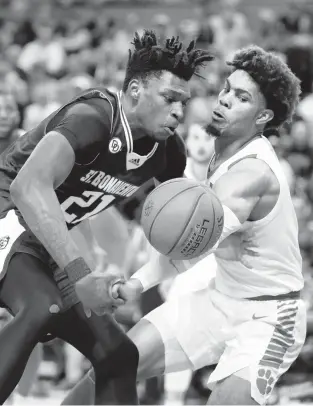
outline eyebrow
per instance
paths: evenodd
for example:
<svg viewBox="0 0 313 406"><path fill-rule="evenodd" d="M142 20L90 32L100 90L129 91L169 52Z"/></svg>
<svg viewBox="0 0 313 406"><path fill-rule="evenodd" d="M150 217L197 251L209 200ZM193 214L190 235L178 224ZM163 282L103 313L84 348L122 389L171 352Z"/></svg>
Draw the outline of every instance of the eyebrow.
<svg viewBox="0 0 313 406"><path fill-rule="evenodd" d="M244 93L248 95L252 100L253 98L252 94L248 91L244 89L238 88L231 86L231 85L228 79L226 79L226 82L229 87L235 90L235 92Z"/></svg>
<svg viewBox="0 0 313 406"><path fill-rule="evenodd" d="M185 92L181 92L173 89L167 88L163 89L164 92L169 92L181 97L181 96L185 96L186 100L190 100L191 99L191 95L186 96L186 93Z"/></svg>

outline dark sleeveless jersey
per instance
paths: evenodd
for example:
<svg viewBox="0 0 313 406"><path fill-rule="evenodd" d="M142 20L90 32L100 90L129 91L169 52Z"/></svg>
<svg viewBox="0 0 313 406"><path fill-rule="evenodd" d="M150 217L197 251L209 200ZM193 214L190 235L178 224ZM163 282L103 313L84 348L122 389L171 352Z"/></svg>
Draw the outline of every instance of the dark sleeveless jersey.
<svg viewBox="0 0 313 406"><path fill-rule="evenodd" d="M121 104L120 95L104 89L97 88L84 92L41 122L37 127L25 134L10 146L0 157L0 218L5 216L9 210L15 209L20 218L21 223L26 226L21 216L10 197L10 185L38 143L48 132L53 130L59 132L69 141L75 152L75 164L67 179L55 190L64 214L69 229L83 220L99 213L111 205L132 195L140 186L153 177L162 182L174 178L183 176L186 163L186 155L184 143L178 135L174 135L163 142L153 144L147 136L146 142L152 147L146 156L137 155L136 145L142 146L144 139L134 141L129 125Z"/></svg>

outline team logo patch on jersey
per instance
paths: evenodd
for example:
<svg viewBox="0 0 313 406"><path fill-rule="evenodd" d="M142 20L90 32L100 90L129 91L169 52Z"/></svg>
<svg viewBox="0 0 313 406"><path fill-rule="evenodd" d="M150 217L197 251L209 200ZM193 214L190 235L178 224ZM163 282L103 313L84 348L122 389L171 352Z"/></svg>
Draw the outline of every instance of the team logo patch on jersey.
<svg viewBox="0 0 313 406"><path fill-rule="evenodd" d="M120 151L122 147L122 143L120 139L115 137L116 138L112 138L109 144L109 151L114 154L119 152Z"/></svg>
<svg viewBox="0 0 313 406"><path fill-rule="evenodd" d="M1 238L0 239L0 250L1 250L5 249L9 242L10 238L9 236L5 236Z"/></svg>

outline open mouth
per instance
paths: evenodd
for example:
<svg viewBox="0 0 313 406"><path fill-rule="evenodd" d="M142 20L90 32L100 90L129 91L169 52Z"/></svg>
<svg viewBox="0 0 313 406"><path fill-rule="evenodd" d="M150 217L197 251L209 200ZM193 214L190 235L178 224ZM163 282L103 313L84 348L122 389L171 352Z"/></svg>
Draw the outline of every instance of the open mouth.
<svg viewBox="0 0 313 406"><path fill-rule="evenodd" d="M215 110L213 112L213 117L222 120L220 119L225 120L225 117L219 112Z"/></svg>

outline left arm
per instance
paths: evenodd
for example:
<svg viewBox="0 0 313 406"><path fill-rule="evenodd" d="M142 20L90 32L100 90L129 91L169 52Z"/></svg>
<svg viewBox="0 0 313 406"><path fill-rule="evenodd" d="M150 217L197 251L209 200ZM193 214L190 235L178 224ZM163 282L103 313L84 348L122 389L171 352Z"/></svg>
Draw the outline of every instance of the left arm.
<svg viewBox="0 0 313 406"><path fill-rule="evenodd" d="M231 234L238 230L244 222L250 219L251 215L259 203L261 198L265 195L271 186L272 173L266 162L256 159L246 158L235 165L226 173L218 179L213 188L224 208L224 227L221 236L216 244L205 256L209 255L216 250L220 243ZM150 288L158 284L165 279L185 271L191 267L190 261L176 260L174 261L160 253L156 253L156 257L133 275L131 284L136 287L137 291L141 292ZM205 257L204 256L197 258L197 262Z"/></svg>

